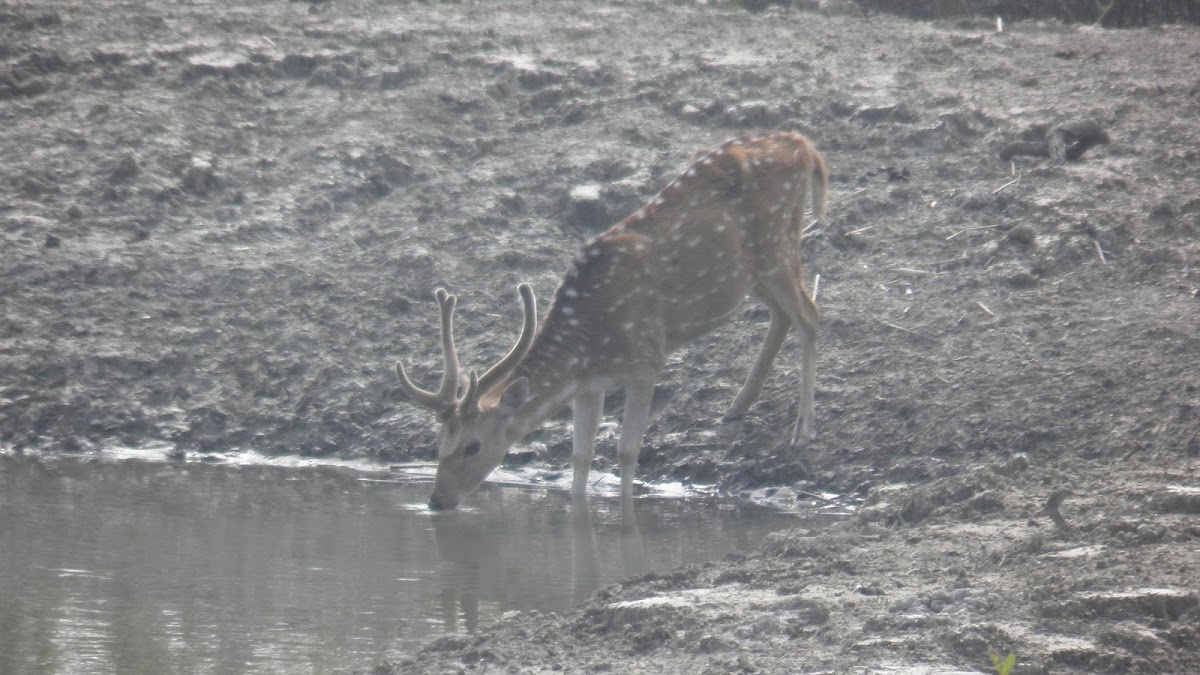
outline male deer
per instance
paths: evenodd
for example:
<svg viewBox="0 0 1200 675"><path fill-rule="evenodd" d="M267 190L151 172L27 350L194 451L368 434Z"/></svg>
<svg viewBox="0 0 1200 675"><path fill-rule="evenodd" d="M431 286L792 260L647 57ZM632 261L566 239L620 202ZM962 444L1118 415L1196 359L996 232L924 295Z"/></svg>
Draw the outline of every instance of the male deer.
<svg viewBox="0 0 1200 675"><path fill-rule="evenodd" d="M801 243L806 203L811 201L815 217L824 223L828 180L824 161L808 138L780 132L734 138L710 151L697 154L692 164L650 202L586 244L559 286L548 314L537 331L535 297L528 284L518 286L524 309L524 326L514 349L481 376L472 370L463 387L451 324L457 298L440 288L435 294L441 309L441 340L445 369L438 392L419 389L397 363L401 388L416 403L433 411L439 417L438 467L429 506L433 509L453 509L501 463L509 448L573 399L573 489L578 496L584 494L606 390L623 385L625 400L618 454L624 503L628 503L642 439L649 423L654 382L669 353L726 322L748 294L757 297L770 311L770 326L750 374L725 416L741 417L756 399L790 327L796 325L803 341L799 408L791 445L813 437L815 344L819 313L802 280Z"/></svg>

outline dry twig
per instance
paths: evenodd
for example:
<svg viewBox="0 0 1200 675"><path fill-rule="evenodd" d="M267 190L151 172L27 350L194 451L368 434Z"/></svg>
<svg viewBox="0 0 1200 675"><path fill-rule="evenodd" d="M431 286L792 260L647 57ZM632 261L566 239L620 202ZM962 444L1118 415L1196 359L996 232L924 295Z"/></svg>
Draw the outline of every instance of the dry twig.
<svg viewBox="0 0 1200 675"><path fill-rule="evenodd" d="M963 233L970 231L988 229L993 229L1005 225L1003 223L999 224L976 226L964 228L946 237L947 241L954 238Z"/></svg>
<svg viewBox="0 0 1200 675"><path fill-rule="evenodd" d="M1011 186L1019 184L1021 181L1021 174L1017 174L1016 178L998 187L990 193L994 195L998 193L1004 189Z"/></svg>
<svg viewBox="0 0 1200 675"><path fill-rule="evenodd" d="M836 504L839 502L835 499L832 499L812 492L801 490L797 490L796 493L799 496L804 496L819 501L831 504Z"/></svg>
<svg viewBox="0 0 1200 675"><path fill-rule="evenodd" d="M906 274L920 276L933 275L942 274L938 272L918 269L901 267L895 267L891 268L888 268L894 271Z"/></svg>
<svg viewBox="0 0 1200 675"><path fill-rule="evenodd" d="M919 338L927 340L935 341L931 338L913 330L881 319L876 319L883 325L898 331L904 332Z"/></svg>
<svg viewBox="0 0 1200 675"><path fill-rule="evenodd" d="M838 200L839 204L844 205L856 199L866 192L866 188L859 188L845 197Z"/></svg>

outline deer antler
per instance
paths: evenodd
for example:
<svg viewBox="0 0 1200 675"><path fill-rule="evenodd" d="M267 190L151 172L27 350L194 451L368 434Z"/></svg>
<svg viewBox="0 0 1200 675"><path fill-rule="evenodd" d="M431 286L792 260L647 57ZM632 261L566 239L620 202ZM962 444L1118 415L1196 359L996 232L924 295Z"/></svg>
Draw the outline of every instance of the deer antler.
<svg viewBox="0 0 1200 675"><path fill-rule="evenodd" d="M472 371L464 396L460 399L456 395L461 380L460 367L454 343L452 320L457 298L443 289L438 289L435 294L441 309L441 335L445 369L439 390L435 392L422 389L415 385L407 375L402 364L397 362L397 372L402 389L414 402L433 411L441 416L457 408L464 411L476 404L478 395L486 391L506 377L528 350L533 340L536 326L536 300L530 284L522 283L518 288L523 304L524 316L522 330L517 342L507 355L479 377Z"/></svg>
<svg viewBox="0 0 1200 675"><path fill-rule="evenodd" d="M477 393L485 392L504 379L524 356L533 341L536 325L536 303L533 291L530 285L525 282L517 286L523 303L524 314L522 331L517 342L507 355L483 374L479 379Z"/></svg>
<svg viewBox="0 0 1200 675"><path fill-rule="evenodd" d="M452 410L457 404L456 392L459 385L460 371L453 335L453 315L457 298L440 287L435 293L441 312L441 333L443 357L445 368L438 392L427 391L416 386L408 377L402 363L397 363L397 373L402 389L415 403L430 409L440 415Z"/></svg>

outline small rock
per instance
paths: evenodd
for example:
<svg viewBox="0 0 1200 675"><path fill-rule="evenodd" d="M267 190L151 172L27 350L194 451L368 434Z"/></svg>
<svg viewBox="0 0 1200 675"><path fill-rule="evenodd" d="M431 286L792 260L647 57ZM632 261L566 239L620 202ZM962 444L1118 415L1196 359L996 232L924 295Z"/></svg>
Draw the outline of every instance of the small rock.
<svg viewBox="0 0 1200 675"><path fill-rule="evenodd" d="M700 122L706 117L705 112L693 103L684 103L679 106L678 114L682 119L693 122Z"/></svg>
<svg viewBox="0 0 1200 675"><path fill-rule="evenodd" d="M1146 543L1158 541L1166 537L1167 530L1160 525L1145 523L1138 525L1135 531L1137 538L1142 542Z"/></svg>
<svg viewBox="0 0 1200 675"><path fill-rule="evenodd" d="M728 650L730 647L725 640L717 636L711 635L703 635L692 648L692 651L701 654L712 654Z"/></svg>
<svg viewBox="0 0 1200 675"><path fill-rule="evenodd" d="M1200 514L1200 488L1181 485L1169 485L1160 489L1150 497L1150 504L1156 512L1161 513Z"/></svg>
<svg viewBox="0 0 1200 675"><path fill-rule="evenodd" d="M109 183L115 183L127 181L137 176L140 172L140 168L135 156L132 154L125 154L119 161L109 178Z"/></svg>
<svg viewBox="0 0 1200 675"><path fill-rule="evenodd" d="M183 187L190 192L201 195L207 194L215 185L216 178L215 169L211 163L197 159L193 159L192 163L184 172L182 178Z"/></svg>
<svg viewBox="0 0 1200 675"><path fill-rule="evenodd" d="M600 187L593 184L584 184L572 188L569 194L569 198L573 212L573 218L576 223L586 228L591 229L602 226L610 219L601 197Z"/></svg>
<svg viewBox="0 0 1200 675"><path fill-rule="evenodd" d="M422 76L426 73L426 68L419 64L411 63L401 64L397 69L382 72L379 76L379 86L381 89L388 90L400 89L407 86Z"/></svg>
<svg viewBox="0 0 1200 675"><path fill-rule="evenodd" d="M32 178L26 178L21 184L22 191L28 196L32 198L38 198L46 194L57 192L57 187L40 179Z"/></svg>
<svg viewBox="0 0 1200 675"><path fill-rule="evenodd" d="M1006 238L1010 241L1023 245L1029 245L1033 244L1036 238L1036 233L1033 227L1027 224L1023 223L1015 226L1007 231Z"/></svg>
<svg viewBox="0 0 1200 675"><path fill-rule="evenodd" d="M318 65L315 57L305 54L287 54L283 59L281 63L281 68L284 74L291 77L307 77L311 75Z"/></svg>
<svg viewBox="0 0 1200 675"><path fill-rule="evenodd" d="M743 128L766 128L778 126L784 119L786 112L779 106L770 104L764 101L744 101L733 105L726 109L723 115L723 122L728 125Z"/></svg>
<svg viewBox="0 0 1200 675"><path fill-rule="evenodd" d="M540 90L530 96L529 101L530 106L535 110L543 111L551 109L557 105L566 98L567 92L561 87L553 87Z"/></svg>
<svg viewBox="0 0 1200 675"><path fill-rule="evenodd" d="M47 92L50 88L49 82L45 78L35 77L24 81L16 86L16 93L21 96L28 97L36 96Z"/></svg>
<svg viewBox="0 0 1200 675"><path fill-rule="evenodd" d="M527 205L523 197L518 192L505 192L497 196L496 203L509 213L525 213L527 209Z"/></svg>
<svg viewBox="0 0 1200 675"><path fill-rule="evenodd" d="M522 70L517 76L517 81L520 86L528 90L540 89L548 86L562 83L565 79L563 76L550 70L541 69L533 70Z"/></svg>
<svg viewBox="0 0 1200 675"><path fill-rule="evenodd" d="M853 114L854 118L868 124L875 124L888 121L903 123L913 123L919 116L904 104L894 104L892 105L864 106L857 109Z"/></svg>

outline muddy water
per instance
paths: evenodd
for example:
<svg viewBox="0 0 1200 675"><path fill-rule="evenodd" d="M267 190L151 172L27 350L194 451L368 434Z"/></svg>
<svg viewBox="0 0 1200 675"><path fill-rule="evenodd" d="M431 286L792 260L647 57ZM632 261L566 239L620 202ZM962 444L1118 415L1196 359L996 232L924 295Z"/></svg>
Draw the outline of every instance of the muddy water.
<svg viewBox="0 0 1200 675"><path fill-rule="evenodd" d="M293 468L259 464L239 466L0 456L0 673L78 672L115 673L335 672L363 668L448 632L479 630L509 611L565 611L600 587L623 577L752 550L767 532L798 522L796 518L759 508L680 499L642 499L637 502L635 523L623 522L616 501L594 497L586 510L574 509L564 491L506 487L485 489L467 510L434 515L424 508L428 485L399 481L385 473L325 467Z"/></svg>

